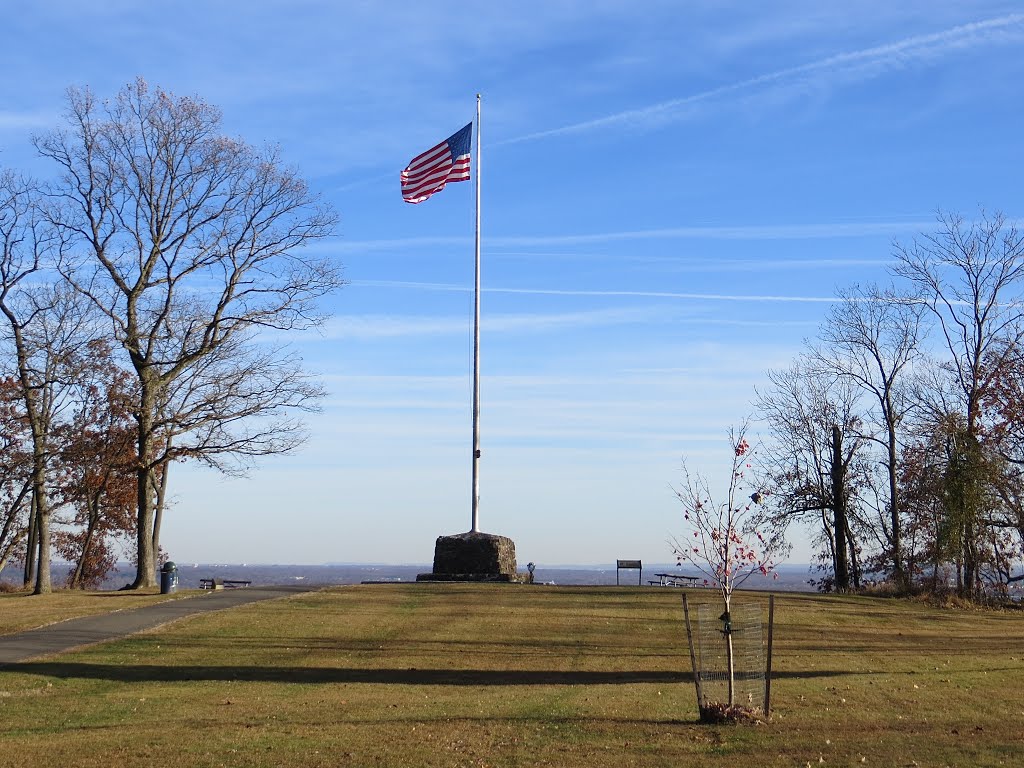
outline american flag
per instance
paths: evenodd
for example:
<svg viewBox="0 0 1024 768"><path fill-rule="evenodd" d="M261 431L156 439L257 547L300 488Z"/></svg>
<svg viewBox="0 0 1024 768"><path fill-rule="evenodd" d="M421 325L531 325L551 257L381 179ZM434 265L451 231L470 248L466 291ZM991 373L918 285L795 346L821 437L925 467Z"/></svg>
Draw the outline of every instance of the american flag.
<svg viewBox="0 0 1024 768"><path fill-rule="evenodd" d="M420 203L444 188L447 182L465 181L470 179L470 156L472 129L472 122L449 138L414 158L401 173L401 186L403 198L407 203Z"/></svg>

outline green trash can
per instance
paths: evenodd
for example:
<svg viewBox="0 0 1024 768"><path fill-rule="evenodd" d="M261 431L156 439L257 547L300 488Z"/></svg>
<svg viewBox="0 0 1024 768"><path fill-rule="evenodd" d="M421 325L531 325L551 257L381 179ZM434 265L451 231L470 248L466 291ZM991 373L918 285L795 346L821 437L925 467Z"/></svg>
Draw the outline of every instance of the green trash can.
<svg viewBox="0 0 1024 768"><path fill-rule="evenodd" d="M178 584L178 574L176 564L172 561L167 561L162 565L160 576L160 594L168 594L176 592Z"/></svg>

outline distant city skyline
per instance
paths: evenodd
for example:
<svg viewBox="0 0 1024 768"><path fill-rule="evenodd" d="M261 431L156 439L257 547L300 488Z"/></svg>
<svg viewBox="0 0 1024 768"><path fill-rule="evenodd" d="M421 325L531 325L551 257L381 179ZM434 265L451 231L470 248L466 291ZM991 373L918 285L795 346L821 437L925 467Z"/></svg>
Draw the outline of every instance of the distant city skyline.
<svg viewBox="0 0 1024 768"><path fill-rule="evenodd" d="M189 464L171 467L172 505L161 528L164 548L178 562L293 563L428 563L436 536L467 530L470 524L470 344L474 184L454 184L418 206L403 203L398 176L410 159L474 119L476 93L483 94L483 259L481 528L514 538L520 564L606 563L625 557L668 563L682 513L672 491L684 455L691 466L715 474L728 466L727 428L744 420L767 370L785 368L822 321L839 287L886 280L894 244L933 230L939 209L973 217L982 208L1020 218L1021 103L1014 96L1024 73L1024 16L1015 2L815 3L540 2L474 7L448 2L382 5L325 2L128 3L59 1L8 7L2 63L13 75L0 84L0 164L44 179L56 172L33 153L31 136L59 127L67 86L88 86L105 98L138 76L180 95L196 95L222 108L226 134L274 146L342 216L337 236L315 247L343 264L350 284L328 302L333 316L322 331L293 341L329 391L322 413L309 417L310 441L295 455L267 459L246 478L228 478ZM812 559L806 536L795 530L793 561Z"/></svg>

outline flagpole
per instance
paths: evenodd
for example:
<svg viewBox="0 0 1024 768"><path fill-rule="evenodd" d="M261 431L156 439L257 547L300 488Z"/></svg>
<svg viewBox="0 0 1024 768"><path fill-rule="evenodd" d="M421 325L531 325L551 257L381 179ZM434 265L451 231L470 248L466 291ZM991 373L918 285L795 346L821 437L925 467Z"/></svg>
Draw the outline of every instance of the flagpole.
<svg viewBox="0 0 1024 768"><path fill-rule="evenodd" d="M474 301L473 346L473 382L472 415L473 444L472 451L472 519L471 532L479 533L479 461L481 453L480 448L480 316L481 270L481 163L480 159L481 141L481 95L477 93L476 116L476 195L475 218L475 278Z"/></svg>

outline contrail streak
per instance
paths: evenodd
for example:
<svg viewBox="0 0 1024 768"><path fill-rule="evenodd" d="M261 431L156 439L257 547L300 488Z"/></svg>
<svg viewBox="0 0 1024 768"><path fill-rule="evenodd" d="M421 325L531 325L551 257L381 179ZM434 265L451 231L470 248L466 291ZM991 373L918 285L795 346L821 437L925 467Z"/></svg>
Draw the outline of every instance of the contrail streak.
<svg viewBox="0 0 1024 768"><path fill-rule="evenodd" d="M1010 14L1005 16L965 24L936 33L912 36L896 42L832 56L802 65L786 68L681 98L671 100L643 108L623 111L603 117L496 142L497 145L510 144L557 136L583 133L607 127L644 125L654 121L672 120L681 108L697 105L723 96L809 75L900 66L910 62L936 56L948 50L967 47L977 42L987 42L995 33L1022 26L1024 14Z"/></svg>

